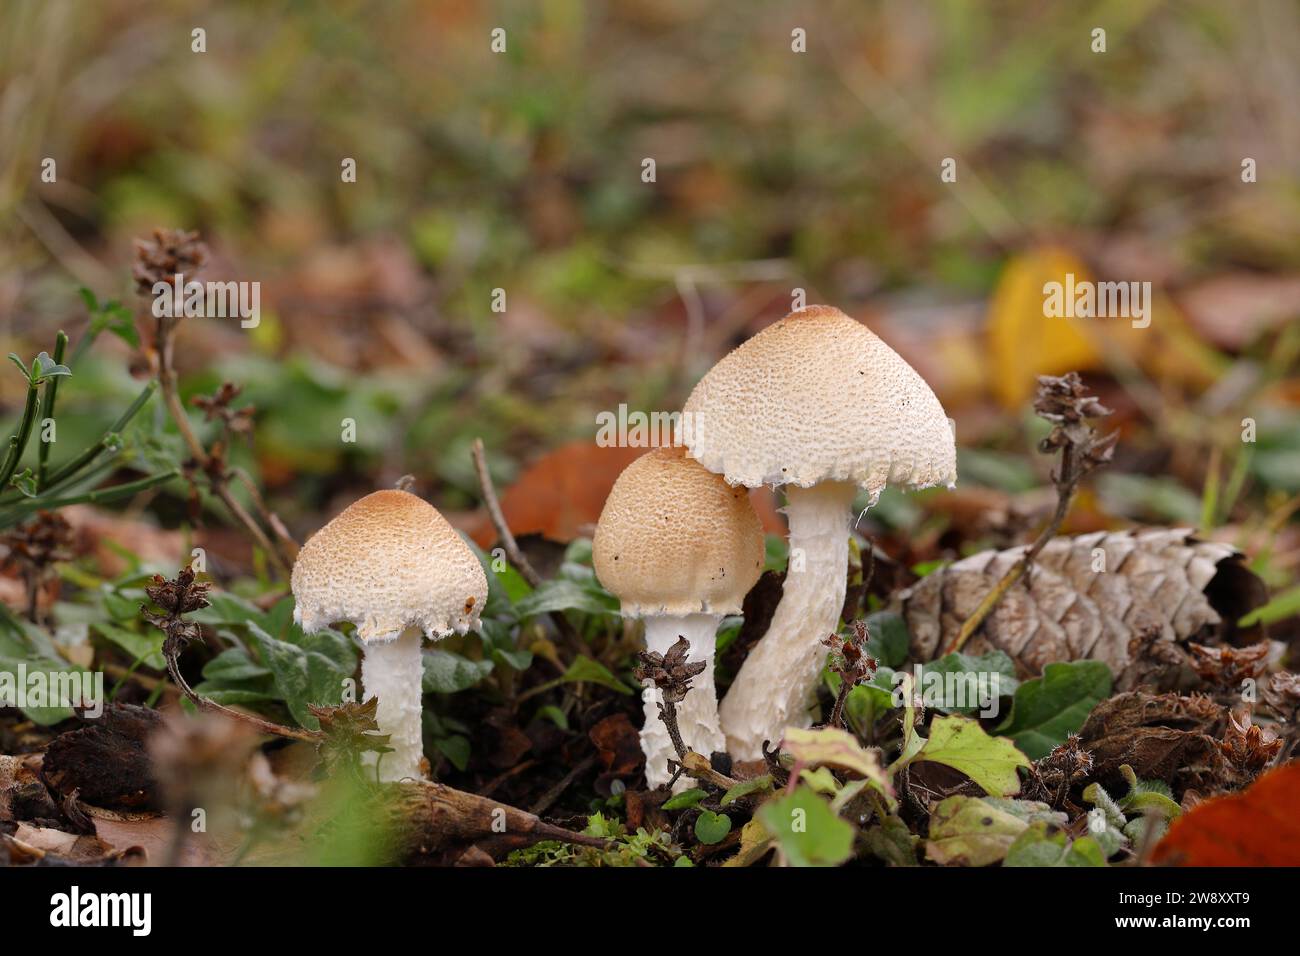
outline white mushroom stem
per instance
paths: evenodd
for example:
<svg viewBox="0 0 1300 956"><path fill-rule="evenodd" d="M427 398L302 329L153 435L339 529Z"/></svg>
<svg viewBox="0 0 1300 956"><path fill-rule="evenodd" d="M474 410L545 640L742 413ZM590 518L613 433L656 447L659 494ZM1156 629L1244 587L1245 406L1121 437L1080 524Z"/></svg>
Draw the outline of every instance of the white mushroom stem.
<svg viewBox="0 0 1300 956"><path fill-rule="evenodd" d="M647 650L665 654L680 637L684 637L691 646L687 661L706 661L705 670L692 680L690 689L683 701L676 705L678 725L684 743L692 750L706 757L725 748L725 738L720 728L713 671L717 628L722 616L706 613L683 615L652 615L644 619ZM677 760L677 754L659 712L657 689L648 685L643 691L645 719L640 739L646 758L646 779L651 788L666 784L671 777L667 768L668 760ZM694 784L684 775L675 788L680 791Z"/></svg>
<svg viewBox="0 0 1300 956"><path fill-rule="evenodd" d="M764 739L777 747L787 726L804 727L810 723L809 707L829 649L820 642L837 630L845 599L848 552L855 484L825 481L809 488L786 486L786 511L789 527L790 558L781 599L766 634L751 651L721 705L720 712L730 755L741 760L761 759Z"/></svg>
<svg viewBox="0 0 1300 956"><path fill-rule="evenodd" d="M379 778L383 783L422 777L420 764L423 757L422 728L422 630L409 626L395 639L368 642L364 646L361 674L364 700L378 697L377 716L379 733L391 735L389 745L394 752L383 754L379 764ZM373 766L379 757L372 750L363 755L364 765Z"/></svg>

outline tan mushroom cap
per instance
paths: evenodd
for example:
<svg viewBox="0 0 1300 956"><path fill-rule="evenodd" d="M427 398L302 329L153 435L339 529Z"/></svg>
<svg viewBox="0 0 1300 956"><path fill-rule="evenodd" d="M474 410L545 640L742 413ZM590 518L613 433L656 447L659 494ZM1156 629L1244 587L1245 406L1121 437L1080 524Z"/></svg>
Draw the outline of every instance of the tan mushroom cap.
<svg viewBox="0 0 1300 956"><path fill-rule="evenodd" d="M361 639L368 642L395 639L408 627L418 627L432 639L476 628L487 593L486 576L476 556L435 508L412 493L385 489L360 498L323 527L302 547L292 572L291 584L296 603L294 619L310 632L340 621L353 622Z"/></svg>
<svg viewBox="0 0 1300 956"><path fill-rule="evenodd" d="M624 615L643 616L655 614L738 613L745 595L760 576L766 555L761 525L744 488L733 487L689 457L682 448L658 448L633 461L617 479L603 507L593 539L593 561L597 577L605 588L620 598Z"/></svg>
<svg viewBox="0 0 1300 956"><path fill-rule="evenodd" d="M857 483L875 498L888 482L915 488L956 482L954 437L948 418L930 387L906 361L863 325L831 306L814 305L789 315L753 336L717 363L696 386L685 405L689 426L682 439L699 463L733 483L748 486L793 484L804 487L831 480Z"/></svg>

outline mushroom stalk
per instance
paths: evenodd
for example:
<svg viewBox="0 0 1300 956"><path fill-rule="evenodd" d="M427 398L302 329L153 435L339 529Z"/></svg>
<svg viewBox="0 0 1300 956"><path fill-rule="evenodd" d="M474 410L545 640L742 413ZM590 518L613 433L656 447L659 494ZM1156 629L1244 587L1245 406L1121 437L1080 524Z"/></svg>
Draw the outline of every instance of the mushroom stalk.
<svg viewBox="0 0 1300 956"><path fill-rule="evenodd" d="M372 767L379 759L379 779L385 783L409 778L422 779L421 764L423 756L422 727L422 630L417 627L407 627L395 640L365 642L361 671L364 699L378 698L376 718L380 733L389 735L392 752L383 754L381 759L371 750L362 755L364 764Z"/></svg>
<svg viewBox="0 0 1300 956"><path fill-rule="evenodd" d="M689 662L706 661L705 671L692 680L690 691L676 707L679 731L686 746L706 757L725 748L725 738L720 727L713 670L717 628L722 616L705 612L683 615L652 615L645 617L645 638L647 649L664 655L681 636L690 643ZM651 788L661 786L671 778L666 763L678 757L658 709L659 695L652 686L643 690L645 719L640 738L646 761L646 779ZM679 778L677 790L691 786L690 779Z"/></svg>
<svg viewBox="0 0 1300 956"><path fill-rule="evenodd" d="M810 723L809 705L828 653L822 640L837 631L845 600L849 536L851 531L852 503L857 491L855 484L825 481L809 488L786 485L790 561L781 599L766 634L751 651L719 708L730 754L739 760L761 759L763 741L778 745L787 726L804 727Z"/></svg>

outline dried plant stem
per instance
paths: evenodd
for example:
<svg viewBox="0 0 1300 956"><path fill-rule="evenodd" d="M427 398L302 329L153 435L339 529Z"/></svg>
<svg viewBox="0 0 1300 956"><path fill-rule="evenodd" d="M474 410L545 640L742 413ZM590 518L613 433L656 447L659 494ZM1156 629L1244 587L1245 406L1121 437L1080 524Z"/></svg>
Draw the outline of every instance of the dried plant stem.
<svg viewBox="0 0 1300 956"><path fill-rule="evenodd" d="M230 472L225 469L224 463L215 460L195 434L179 395L177 379L173 363L173 346L177 319L164 317L159 319L157 328L158 382L165 404L196 464L207 477L210 490L264 552L283 576L289 577L292 560L271 540L263 529L230 491L228 484ZM254 495L254 502L260 502L260 495ZM273 527L279 522L269 522Z"/></svg>
<svg viewBox="0 0 1300 956"><path fill-rule="evenodd" d="M504 517L487 467L483 442L480 438L475 438L472 448L473 460L483 499L498 538L509 559L528 583L535 588L542 583L542 579L521 551Z"/></svg>
<svg viewBox="0 0 1300 956"><path fill-rule="evenodd" d="M183 694L200 710L217 713L237 721L249 724L262 733L294 739L305 740L320 740L325 738L324 733L301 728L292 728L243 712L235 710L203 697L190 687L180 672L178 662L181 643L168 640L164 642L163 651L168 671L173 681Z"/></svg>

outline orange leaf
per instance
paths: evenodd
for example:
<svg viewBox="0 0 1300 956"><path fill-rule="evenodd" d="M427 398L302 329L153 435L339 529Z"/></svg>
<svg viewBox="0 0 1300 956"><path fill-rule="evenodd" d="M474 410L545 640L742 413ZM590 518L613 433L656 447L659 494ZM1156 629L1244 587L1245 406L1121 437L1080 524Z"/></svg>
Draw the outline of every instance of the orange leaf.
<svg viewBox="0 0 1300 956"><path fill-rule="evenodd" d="M558 447L529 466L501 496L502 511L510 530L516 535L538 534L556 542L568 542L578 537L590 536L614 482L627 465L650 449L643 448L602 447L591 441L574 441ZM765 530L784 535L785 528L777 514L771 492L761 489L750 494ZM472 536L482 548L493 544L497 535L485 514L473 527Z"/></svg>
<svg viewBox="0 0 1300 956"><path fill-rule="evenodd" d="M1300 866L1300 763L1292 762L1264 774L1249 788L1241 793L1209 799L1174 821L1168 833L1157 847L1153 857L1154 861L1189 866Z"/></svg>

